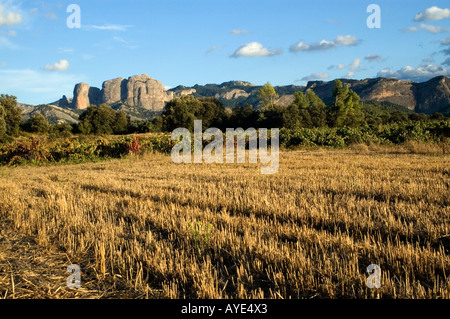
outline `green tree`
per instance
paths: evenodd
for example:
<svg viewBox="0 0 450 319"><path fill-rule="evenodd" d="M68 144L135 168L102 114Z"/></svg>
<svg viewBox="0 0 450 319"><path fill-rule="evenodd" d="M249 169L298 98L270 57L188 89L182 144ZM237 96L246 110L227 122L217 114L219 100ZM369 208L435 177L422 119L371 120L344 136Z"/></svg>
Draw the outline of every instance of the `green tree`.
<svg viewBox="0 0 450 319"><path fill-rule="evenodd" d="M308 112L309 112L313 128L314 127L322 127L326 125L326 106L324 102L317 96L313 90L309 89L308 88L306 96L309 103Z"/></svg>
<svg viewBox="0 0 450 319"><path fill-rule="evenodd" d="M5 119L4 120L5 111L3 107L3 106L0 105L0 139L4 138L6 134L6 130L7 130Z"/></svg>
<svg viewBox="0 0 450 319"><path fill-rule="evenodd" d="M340 80L335 80L335 88L333 92L333 96L335 100L334 104L331 107L331 121L334 126L341 127L346 126L353 127L357 127L361 125L363 121L364 117L362 110L362 105L360 102L360 97L353 91L347 86L344 86Z"/></svg>
<svg viewBox="0 0 450 319"><path fill-rule="evenodd" d="M13 136L17 136L19 132L19 128L22 121L22 110L18 107L17 102L17 98L14 96L6 95L2 94L0 97L0 106L2 106L4 110L4 114L3 117L5 122L6 128L6 134Z"/></svg>
<svg viewBox="0 0 450 319"><path fill-rule="evenodd" d="M125 112L123 111L118 111L117 113L116 111L115 119L114 123L112 125L112 129L115 135L116 134L123 134L127 133L127 130L129 122L129 118Z"/></svg>
<svg viewBox="0 0 450 319"><path fill-rule="evenodd" d="M37 112L30 118L29 123L30 132L37 133L48 133L50 129L50 125L46 118L39 112Z"/></svg>
<svg viewBox="0 0 450 319"><path fill-rule="evenodd" d="M110 107L106 104L102 104L98 106L91 105L84 113L80 115L78 128L81 133L86 135L91 134L118 134L125 133L128 126L128 118L125 113L120 111L118 112L115 111Z"/></svg>
<svg viewBox="0 0 450 319"><path fill-rule="evenodd" d="M325 105L321 99L310 89L305 94L300 91L294 93L294 102L286 108L284 116L284 123L286 128L296 128L305 127L303 128L321 127L326 124L326 118Z"/></svg>
<svg viewBox="0 0 450 319"><path fill-rule="evenodd" d="M189 129L191 131L193 131L194 127L195 114L200 112L199 111L202 107L202 103L197 99L190 95L188 96L184 96L180 98L176 98L168 102L166 105L162 115L162 126L164 131L169 132L182 127Z"/></svg>
<svg viewBox="0 0 450 319"><path fill-rule="evenodd" d="M183 127L192 131L194 128L194 120L202 120L203 130L211 127L224 128L227 121L227 117L224 106L215 98L203 98L197 99L190 95L174 99L167 103L162 115L162 129L165 131L173 131L174 129Z"/></svg>
<svg viewBox="0 0 450 319"><path fill-rule="evenodd" d="M299 108L296 104L292 103L286 109L283 115L284 123L284 127L288 128L289 129L297 129L302 127L303 123L303 118Z"/></svg>
<svg viewBox="0 0 450 319"><path fill-rule="evenodd" d="M259 90L258 95L259 100L260 98L260 103L263 108L269 108L274 106L275 100L279 98L279 95L278 95L273 87L270 82L268 82Z"/></svg>
<svg viewBox="0 0 450 319"><path fill-rule="evenodd" d="M63 123L59 124L51 125L50 131L51 135L55 136L56 137L70 137L72 134L73 127L69 124L65 123Z"/></svg>

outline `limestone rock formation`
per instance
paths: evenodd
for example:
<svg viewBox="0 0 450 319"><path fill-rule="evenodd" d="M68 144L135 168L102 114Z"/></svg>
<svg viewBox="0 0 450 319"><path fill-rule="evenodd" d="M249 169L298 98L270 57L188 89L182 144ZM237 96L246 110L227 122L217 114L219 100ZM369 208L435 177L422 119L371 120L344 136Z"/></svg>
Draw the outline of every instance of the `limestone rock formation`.
<svg viewBox="0 0 450 319"><path fill-rule="evenodd" d="M75 86L72 108L79 109L85 109L91 105L98 105L102 103L113 104L120 103L153 111L161 111L164 107L166 102L173 98L173 93L171 92L168 94L161 82L156 80L145 74L130 77L129 79L121 78L112 79L104 82L101 90L95 87L91 87L85 83L80 83Z"/></svg>
<svg viewBox="0 0 450 319"><path fill-rule="evenodd" d="M216 94L215 98L221 98L229 100L234 99L236 99L240 97L248 98L250 95L250 94L243 90L239 89L234 89L220 94Z"/></svg>
<svg viewBox="0 0 450 319"><path fill-rule="evenodd" d="M113 104L125 100L127 95L126 88L127 81L123 78L116 78L116 79L105 81L102 86L102 103Z"/></svg>
<svg viewBox="0 0 450 319"><path fill-rule="evenodd" d="M89 95L89 91L90 87L88 84L84 83L80 83L75 86L74 91L73 108L78 109L86 109L90 104Z"/></svg>
<svg viewBox="0 0 450 319"><path fill-rule="evenodd" d="M141 107L148 110L158 111L163 109L165 105L166 94L165 89L161 82L156 80L145 74L129 77L127 84L127 96L125 104L138 107Z"/></svg>

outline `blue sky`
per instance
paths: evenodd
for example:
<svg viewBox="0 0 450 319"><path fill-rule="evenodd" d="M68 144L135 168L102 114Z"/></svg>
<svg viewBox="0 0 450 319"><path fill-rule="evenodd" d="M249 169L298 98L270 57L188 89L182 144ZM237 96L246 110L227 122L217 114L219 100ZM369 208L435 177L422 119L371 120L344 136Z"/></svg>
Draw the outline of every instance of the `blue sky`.
<svg viewBox="0 0 450 319"><path fill-rule="evenodd" d="M71 98L75 83L84 82L100 88L104 80L146 73L169 87L241 80L261 85L269 81L274 85L305 85L308 80L331 80L338 78L362 79L381 76L420 81L436 76L450 74L450 5L448 1L400 0L379 1L349 0L321 0L315 1L293 0L265 1L241 0L237 1L199 0L190 1L174 0L109 0L31 1L0 0L0 93L16 95L20 102L34 104L56 101L64 94ZM367 23L369 4L377 4L381 10L381 28L368 28ZM81 10L81 28L69 28L67 6L77 4Z"/></svg>

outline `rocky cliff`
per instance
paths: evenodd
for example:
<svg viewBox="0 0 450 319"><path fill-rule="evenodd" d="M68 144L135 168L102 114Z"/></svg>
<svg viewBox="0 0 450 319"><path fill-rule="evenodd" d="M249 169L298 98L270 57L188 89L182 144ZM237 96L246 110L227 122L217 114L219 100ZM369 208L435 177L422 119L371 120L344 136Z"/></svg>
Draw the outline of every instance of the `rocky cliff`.
<svg viewBox="0 0 450 319"><path fill-rule="evenodd" d="M173 98L189 95L197 97L217 97L226 107L243 106L250 104L257 107L259 103L257 94L261 86L257 86L248 82L238 81L233 81L217 84L196 85L192 87L179 86L166 91L161 83L144 74L125 78L118 78L110 80L104 82L101 89L91 87L85 83L80 83L75 86L73 99L65 97L51 104L59 106L82 110L93 104L97 105L104 103L111 105L124 105L145 111L159 112L163 110L165 103ZM450 78L441 76L422 83L386 78L379 78L359 80L341 79L344 85L347 85L359 95L363 101L387 102L401 106L413 111L430 114L436 112L450 112ZM277 100L277 104L286 106L293 102L295 92L311 88L327 105L333 102L332 94L334 87L334 81L311 81L304 87L292 85L288 86L276 86L275 90L281 97Z"/></svg>
<svg viewBox="0 0 450 319"><path fill-rule="evenodd" d="M386 78L380 78L360 80L355 80L341 79L344 85L348 86L360 96L362 101L369 102L369 101L386 102L402 106L413 111L430 114L436 112L445 112L450 106L450 78L441 76L422 83ZM334 81L327 82L319 81L310 81L305 89L311 89L327 104L332 102L332 94L334 87Z"/></svg>
<svg viewBox="0 0 450 319"><path fill-rule="evenodd" d="M68 105L72 108L82 110L91 105L98 105L102 103L113 104L122 103L134 107L139 107L147 110L156 111L160 111L164 108L165 102L171 99L172 94L167 94L165 89L161 82L156 80L145 74L133 76L127 79L123 78L118 78L104 82L101 89L92 87L85 83L80 83L75 86L73 101ZM57 104L67 104L67 98L63 98Z"/></svg>

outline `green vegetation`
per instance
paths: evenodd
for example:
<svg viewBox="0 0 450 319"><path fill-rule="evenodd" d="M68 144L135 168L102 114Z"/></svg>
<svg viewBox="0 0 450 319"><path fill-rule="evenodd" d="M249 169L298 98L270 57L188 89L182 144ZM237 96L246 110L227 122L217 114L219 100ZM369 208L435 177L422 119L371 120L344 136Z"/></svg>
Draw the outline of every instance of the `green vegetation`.
<svg viewBox="0 0 450 319"><path fill-rule="evenodd" d="M22 124L21 111L14 96L0 95L0 165L12 165L28 162L68 162L120 157L132 153L148 150L169 153L173 143L170 139L170 132L177 128L184 127L192 131L196 119L202 120L203 128L216 127L224 131L228 128L280 128L280 142L282 147L310 146L343 147L355 144L397 145L410 142L431 143L442 145L444 153L450 140L450 119L439 113L428 115L415 113L398 106L386 103L362 103L358 95L336 79L333 95L334 100L327 106L312 90L304 91L296 91L293 103L287 106L281 106L274 103L279 96L269 82L258 90L262 108L254 108L250 105L227 108L216 97L196 98L190 95L174 99L167 103L162 115L146 121L131 121L125 110L116 110L105 104L98 106L91 106L81 114L77 125L61 124L50 124L42 114L37 112L28 120ZM134 136L112 137L110 135L143 134L151 132L140 139Z"/></svg>
<svg viewBox="0 0 450 319"><path fill-rule="evenodd" d="M6 135L13 136L17 136L19 133L19 127L22 121L21 110L17 105L17 98L14 96L6 95L2 94L0 97L0 138L4 138Z"/></svg>

